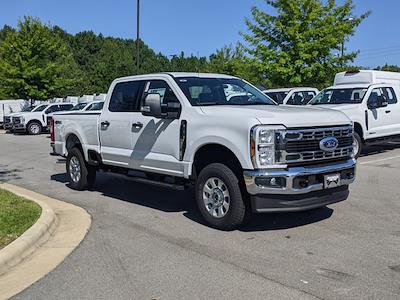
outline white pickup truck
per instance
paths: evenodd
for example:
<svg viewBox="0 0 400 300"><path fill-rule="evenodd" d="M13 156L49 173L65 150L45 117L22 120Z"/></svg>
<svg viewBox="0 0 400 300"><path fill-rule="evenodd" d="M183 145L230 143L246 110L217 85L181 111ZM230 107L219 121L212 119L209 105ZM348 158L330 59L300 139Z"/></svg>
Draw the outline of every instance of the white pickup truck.
<svg viewBox="0 0 400 300"><path fill-rule="evenodd" d="M136 181L174 188L182 188L191 184L195 185L196 201L201 214L210 226L229 231L239 225L250 212L285 212L312 209L347 199L349 192L348 186L355 180L355 161L352 156L353 130L351 122L343 113L328 109L279 106L259 90L245 81L231 76L215 74L181 73L160 73L116 79L111 85L102 112L81 113L54 116L51 133L53 151L57 154L67 157L66 168L68 178L73 189L82 190L93 186L98 170L130 174ZM238 96L230 94L228 98L224 89L233 86Z"/></svg>
<svg viewBox="0 0 400 300"><path fill-rule="evenodd" d="M354 146L354 154L356 158L359 156L364 146L383 143L400 138L400 73L368 70L361 70L357 71L337 73L335 77L334 85L325 89L309 103L314 106L329 108L343 112L353 121L355 133Z"/></svg>
<svg viewBox="0 0 400 300"><path fill-rule="evenodd" d="M48 129L48 117L52 116L53 113L62 111L66 111L72 108L74 105L70 103L53 103L51 104L43 104L37 107L33 110L28 112L22 112L18 114L12 116L12 128L13 132L22 132L27 133L31 135L36 135L41 134L41 132Z"/></svg>

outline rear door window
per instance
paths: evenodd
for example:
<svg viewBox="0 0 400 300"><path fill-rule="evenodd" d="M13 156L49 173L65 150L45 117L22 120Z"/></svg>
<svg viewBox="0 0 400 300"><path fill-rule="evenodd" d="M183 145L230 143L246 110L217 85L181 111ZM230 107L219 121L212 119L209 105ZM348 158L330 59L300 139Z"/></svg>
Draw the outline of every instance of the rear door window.
<svg viewBox="0 0 400 300"><path fill-rule="evenodd" d="M397 103L397 98L393 88L389 87L385 87L381 89L384 96L386 96L388 103L389 104L393 104Z"/></svg>

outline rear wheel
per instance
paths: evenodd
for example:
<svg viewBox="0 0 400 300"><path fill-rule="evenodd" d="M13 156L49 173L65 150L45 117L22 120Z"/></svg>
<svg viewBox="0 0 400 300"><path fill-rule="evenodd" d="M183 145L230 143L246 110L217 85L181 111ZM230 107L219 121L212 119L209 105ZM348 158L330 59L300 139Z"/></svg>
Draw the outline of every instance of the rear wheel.
<svg viewBox="0 0 400 300"><path fill-rule="evenodd" d="M30 135L37 135L41 134L42 130L42 127L40 123L35 121L32 122L27 125L27 130Z"/></svg>
<svg viewBox="0 0 400 300"><path fill-rule="evenodd" d="M66 168L67 175L70 183L71 188L78 190L83 190L87 189L92 188L95 182L96 176L96 170L93 166L89 166L86 162L81 151L77 148L72 148L69 152L67 157Z"/></svg>
<svg viewBox="0 0 400 300"><path fill-rule="evenodd" d="M355 158L358 158L360 155L363 147L363 143L360 136L357 132L354 132L353 149L353 154Z"/></svg>
<svg viewBox="0 0 400 300"><path fill-rule="evenodd" d="M246 206L241 191L238 178L232 170L223 164L214 163L205 167L200 173L196 183L196 202L201 214L210 226L223 230L233 230L243 223L246 211Z"/></svg>

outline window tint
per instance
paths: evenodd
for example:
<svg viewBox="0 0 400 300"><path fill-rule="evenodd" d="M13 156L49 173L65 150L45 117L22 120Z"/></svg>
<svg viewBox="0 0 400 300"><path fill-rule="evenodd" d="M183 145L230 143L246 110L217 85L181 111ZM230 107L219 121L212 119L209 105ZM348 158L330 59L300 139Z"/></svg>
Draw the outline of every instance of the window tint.
<svg viewBox="0 0 400 300"><path fill-rule="evenodd" d="M60 106L59 109L59 110L63 111L65 110L69 110L74 106L71 104L61 104L63 105L58 105Z"/></svg>
<svg viewBox="0 0 400 300"><path fill-rule="evenodd" d="M287 104L292 105L303 105L304 99L303 93L301 92L294 92L289 99L288 98Z"/></svg>
<svg viewBox="0 0 400 300"><path fill-rule="evenodd" d="M90 104L92 105L85 110L89 111L95 111L102 110L103 106L104 106L104 102L100 102L92 104Z"/></svg>
<svg viewBox="0 0 400 300"><path fill-rule="evenodd" d="M58 105L52 105L54 106L50 106L45 112L47 114L55 112L60 111L60 110Z"/></svg>
<svg viewBox="0 0 400 300"><path fill-rule="evenodd" d="M289 92L267 92L266 95L270 97L272 99L279 104L283 104L283 100L284 100L288 93Z"/></svg>
<svg viewBox="0 0 400 300"><path fill-rule="evenodd" d="M386 87L384 88L377 88L373 89L368 100L369 101L377 101L378 96L385 96L388 102L388 104L393 104L397 103L397 98L393 88Z"/></svg>
<svg viewBox="0 0 400 300"><path fill-rule="evenodd" d="M160 95L162 104L175 103L179 103L178 99L173 91L165 81L161 80L155 80L147 83L146 93L150 94L151 93L157 93Z"/></svg>
<svg viewBox="0 0 400 300"><path fill-rule="evenodd" d="M138 100L138 96L141 90L142 82L138 81L133 81L129 82L125 82L116 84L112 93L109 105L109 110L112 112L138 112L139 110Z"/></svg>
<svg viewBox="0 0 400 300"><path fill-rule="evenodd" d="M382 88L383 93L386 97L388 101L388 104L393 104L397 103L397 98L395 93L393 89L394 88L388 87L384 88Z"/></svg>
<svg viewBox="0 0 400 300"><path fill-rule="evenodd" d="M316 92L312 91L305 91L304 93L303 91L304 96L304 100L303 105L304 105L308 104L309 101L316 96Z"/></svg>
<svg viewBox="0 0 400 300"><path fill-rule="evenodd" d="M352 104L361 103L367 91L367 88L353 88L355 89L348 88L343 89L326 89L321 92L315 97L311 100L310 104L314 105L325 104Z"/></svg>

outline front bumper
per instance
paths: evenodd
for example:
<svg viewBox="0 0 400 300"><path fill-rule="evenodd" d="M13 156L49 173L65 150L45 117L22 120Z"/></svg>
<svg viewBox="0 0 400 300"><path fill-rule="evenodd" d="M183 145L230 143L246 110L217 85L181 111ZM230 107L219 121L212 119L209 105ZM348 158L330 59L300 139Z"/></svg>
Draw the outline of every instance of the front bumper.
<svg viewBox="0 0 400 300"><path fill-rule="evenodd" d="M248 193L251 195L253 211L260 212L300 211L322 206L347 199L348 193L348 185L354 182L355 176L356 161L352 159L343 162L330 165L325 165L305 167L296 167L280 170L248 170L244 171L244 179ZM324 188L324 175L329 175L331 174L340 174L340 182L338 186L334 188ZM273 178L277 179L277 185L273 186L264 183Z"/></svg>
<svg viewBox="0 0 400 300"><path fill-rule="evenodd" d="M19 124L14 124L12 125L12 129L15 131L25 131L26 129L26 127L24 123L17 123Z"/></svg>

